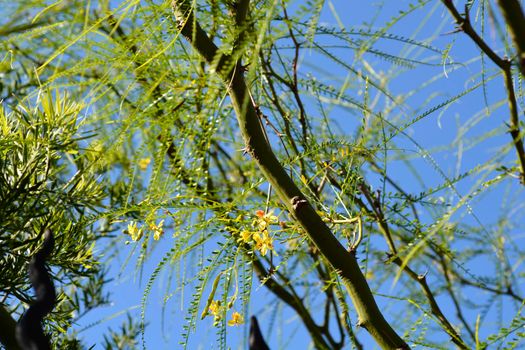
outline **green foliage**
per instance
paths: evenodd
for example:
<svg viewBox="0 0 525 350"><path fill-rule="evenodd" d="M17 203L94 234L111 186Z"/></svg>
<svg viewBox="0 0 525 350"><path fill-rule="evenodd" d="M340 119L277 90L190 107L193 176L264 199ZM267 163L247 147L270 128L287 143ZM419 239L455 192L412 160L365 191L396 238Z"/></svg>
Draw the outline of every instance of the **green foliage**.
<svg viewBox="0 0 525 350"><path fill-rule="evenodd" d="M73 275L82 276L88 274L91 268L96 268L91 252L96 236L85 229L87 222L85 218L86 212L94 210L101 204L102 191L91 175L79 153L79 142L90 135L78 133L77 117L82 108L57 95L53 96L50 92L40 96L42 108L32 108L25 105L18 105L8 112L3 108L0 115L2 127L2 141L0 146L1 190L1 203L3 223L0 233L2 240L10 243L2 246L1 256L9 270L18 275L3 275L2 289L26 300L25 283L27 278L24 266L38 246L41 233L47 226L54 232L61 247L53 256L61 270L59 274L65 277ZM19 285L13 281L21 281Z"/></svg>
<svg viewBox="0 0 525 350"><path fill-rule="evenodd" d="M127 318L118 332L111 330L108 335L104 335L104 342L103 347L108 350L116 349L123 350L129 350L138 349L137 343L137 339L140 333L140 324L134 320L129 314Z"/></svg>
<svg viewBox="0 0 525 350"><path fill-rule="evenodd" d="M104 192L96 182L79 150L80 144L90 134L79 132L81 105L73 103L65 96L47 91L37 96L35 107L20 103L10 108L4 105L0 113L2 140L0 144L0 209L3 222L0 231L2 244L0 248L1 263L5 269L0 280L0 289L7 304L21 312L19 302L29 303L31 299L28 285L27 264L40 245L43 231L47 227L55 234L56 246L49 263L55 267L53 274L56 279L70 285L96 283L99 267L93 255L93 249L97 236L89 228L91 223L87 215L100 207ZM60 295L54 324L55 330L68 328L72 321L71 312L82 307L96 306L100 297L97 290L86 288L83 296L77 295L73 287ZM93 300L93 304L86 301Z"/></svg>
<svg viewBox="0 0 525 350"><path fill-rule="evenodd" d="M81 345L78 341L63 334L82 316L77 316L109 302L103 287L106 283L105 269L101 267L94 253L95 242L103 236L94 230L93 215L102 209L105 196L103 187L97 182L90 158L90 150L83 148L86 140L92 138L94 133L82 130L84 121L80 116L84 106L73 102L67 95L46 90L36 94L34 102L19 102L14 106L2 105L0 112L1 137L0 148L0 203L2 222L0 229L0 262L4 269L0 281L0 292L6 306L13 310L13 317L17 318L31 302L33 292L29 288L27 264L41 244L42 233L47 227L54 233L56 244L49 262L56 287L60 292L49 326L56 346L71 349Z"/></svg>

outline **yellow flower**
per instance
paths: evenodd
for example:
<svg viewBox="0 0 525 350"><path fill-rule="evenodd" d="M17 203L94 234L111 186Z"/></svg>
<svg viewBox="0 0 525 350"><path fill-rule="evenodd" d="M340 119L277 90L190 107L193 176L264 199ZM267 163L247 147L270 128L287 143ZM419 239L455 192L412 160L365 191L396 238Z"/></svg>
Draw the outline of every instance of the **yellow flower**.
<svg viewBox="0 0 525 350"><path fill-rule="evenodd" d="M129 223L127 228L128 232L128 233L133 241L137 241L141 239L143 232L142 228L138 228L136 222L133 221Z"/></svg>
<svg viewBox="0 0 525 350"><path fill-rule="evenodd" d="M241 314L237 312L233 312L232 317L232 319L227 322L228 326L233 326L240 325L244 324L244 320L242 315Z"/></svg>
<svg viewBox="0 0 525 350"><path fill-rule="evenodd" d="M252 232L245 230L243 230L240 235L240 240L246 243L249 243L251 241L252 237Z"/></svg>
<svg viewBox="0 0 525 350"><path fill-rule="evenodd" d="M151 161L151 159L149 158L142 158L138 161L138 165L141 170L146 170L149 165Z"/></svg>
<svg viewBox="0 0 525 350"><path fill-rule="evenodd" d="M270 237L267 231L263 231L262 234L256 233L253 236L254 241L256 242L255 249L260 251L263 256L265 256L268 250L272 250L273 252L273 241L272 237Z"/></svg>
<svg viewBox="0 0 525 350"><path fill-rule="evenodd" d="M219 320L221 316L220 313L220 301L214 300L213 300L210 305L208 311L209 309L209 313L214 316L215 320Z"/></svg>
<svg viewBox="0 0 525 350"><path fill-rule="evenodd" d="M149 226L151 230L152 230L154 234L153 238L155 239L153 240L159 240L161 236L164 232L163 227L164 220L161 220L158 225L154 223L150 223Z"/></svg>
<svg viewBox="0 0 525 350"><path fill-rule="evenodd" d="M267 229L269 225L273 224L277 224L278 220L277 216L273 215L273 212L269 211L271 212L266 213L262 210L257 210L256 213L257 218L254 221L253 225L259 229L261 231L263 231Z"/></svg>

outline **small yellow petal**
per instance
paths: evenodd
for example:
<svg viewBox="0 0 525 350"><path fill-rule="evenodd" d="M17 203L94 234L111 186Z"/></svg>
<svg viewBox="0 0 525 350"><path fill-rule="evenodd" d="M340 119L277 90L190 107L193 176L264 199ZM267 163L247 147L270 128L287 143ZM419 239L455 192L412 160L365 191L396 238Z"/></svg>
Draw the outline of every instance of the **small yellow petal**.
<svg viewBox="0 0 525 350"><path fill-rule="evenodd" d="M151 161L151 159L149 158L142 158L138 161L138 165L141 170L146 170L149 165Z"/></svg>
<svg viewBox="0 0 525 350"><path fill-rule="evenodd" d="M164 220L161 220L158 225L154 223L152 223L149 225L154 234L154 240L159 240L163 233L164 233L163 226Z"/></svg>
<svg viewBox="0 0 525 350"><path fill-rule="evenodd" d="M228 326L233 326L240 325L244 324L244 320L242 315L241 314L237 312L233 312L232 317L232 319L227 322Z"/></svg>
<svg viewBox="0 0 525 350"><path fill-rule="evenodd" d="M141 239L143 233L142 232L142 228L138 228L136 222L133 221L129 223L127 228L128 232L128 233L133 241L137 241Z"/></svg>
<svg viewBox="0 0 525 350"><path fill-rule="evenodd" d="M302 183L307 184L308 181L307 180L305 176L303 175L301 175L300 178Z"/></svg>
<svg viewBox="0 0 525 350"><path fill-rule="evenodd" d="M245 230L243 231L242 231L240 235L241 237L241 241L246 242L244 243L249 243L251 241L252 237L252 232Z"/></svg>

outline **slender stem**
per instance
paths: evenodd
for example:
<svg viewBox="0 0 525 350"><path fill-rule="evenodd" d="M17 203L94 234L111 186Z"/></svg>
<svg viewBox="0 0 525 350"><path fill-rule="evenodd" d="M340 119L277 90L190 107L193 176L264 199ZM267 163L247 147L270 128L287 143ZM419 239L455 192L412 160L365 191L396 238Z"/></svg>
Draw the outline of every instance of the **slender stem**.
<svg viewBox="0 0 525 350"><path fill-rule="evenodd" d="M453 284L450 276L448 264L443 255L439 255L439 261L443 274L445 278L446 285L445 286L453 302L454 306L456 310L456 314L469 334L472 340L475 341L476 337L475 333L467 321L463 313L460 302L453 288Z"/></svg>
<svg viewBox="0 0 525 350"><path fill-rule="evenodd" d="M518 108L513 84L511 67L509 62L508 67L504 70L505 82L508 96L509 108L511 117L510 120L510 128L509 132L513 139L520 163L522 169L521 174L521 182L525 184L525 152L523 143L522 138L522 134L520 130L519 125Z"/></svg>
<svg viewBox="0 0 525 350"><path fill-rule="evenodd" d="M218 51L217 46L211 41L194 16L189 0L174 0L172 3L178 26L182 34L209 64L217 62L215 70L221 77L226 85L237 117L242 135L246 145L246 149L256 162L263 174L272 185L290 213L294 216L309 237L342 278L353 302L359 318L358 324L368 331L382 349L408 349L409 347L384 318L376 303L373 295L355 257L343 247L307 200L279 162L265 138L256 110L250 102L249 91L244 80L242 67L239 61L233 64L228 56L224 55L217 60L215 57Z"/></svg>
<svg viewBox="0 0 525 350"><path fill-rule="evenodd" d="M308 125L306 119L306 114L305 109L299 94L298 83L298 65L300 45L295 36L292 29L291 23L289 20L288 15L286 9L286 4L283 2L282 6L284 15L285 23L287 23L290 37L291 38L295 48L294 51L294 56L292 65L293 79L293 83L289 85L292 92L297 103L299 110L299 119L302 129L302 133L303 139L302 141L304 149L307 147L308 139Z"/></svg>

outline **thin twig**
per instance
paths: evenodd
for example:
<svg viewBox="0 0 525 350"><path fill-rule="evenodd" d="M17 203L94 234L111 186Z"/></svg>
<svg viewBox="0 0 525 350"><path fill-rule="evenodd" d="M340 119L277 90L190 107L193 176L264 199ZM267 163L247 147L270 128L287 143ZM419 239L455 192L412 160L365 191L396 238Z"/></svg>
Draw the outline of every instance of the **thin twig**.
<svg viewBox="0 0 525 350"><path fill-rule="evenodd" d="M285 22L288 26L288 29L290 36L295 48L294 51L294 56L292 65L293 79L293 83L289 85L290 88L294 96L300 111L299 116L299 120L301 124L302 130L303 143L303 147L307 147L308 137L308 128L305 109L299 94L298 83L298 65L300 46L301 45L297 40L293 32L291 22L289 19L286 8L286 5L283 1L283 11Z"/></svg>
<svg viewBox="0 0 525 350"><path fill-rule="evenodd" d="M452 281L449 272L449 268L444 256L442 255L438 255L440 264L446 283L445 287L453 302L454 306L456 310L456 314L459 319L469 334L471 338L475 342L476 336L472 328L467 321L462 311L460 302L454 291Z"/></svg>

